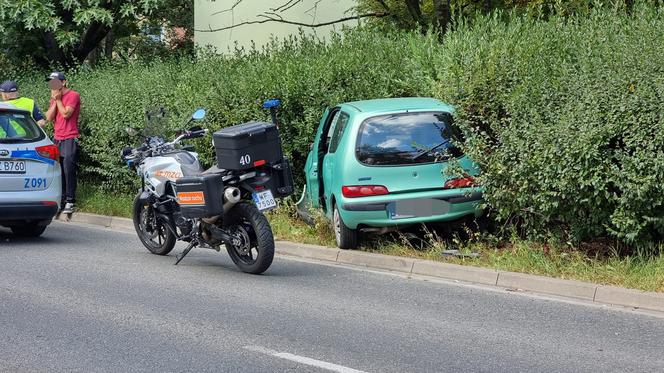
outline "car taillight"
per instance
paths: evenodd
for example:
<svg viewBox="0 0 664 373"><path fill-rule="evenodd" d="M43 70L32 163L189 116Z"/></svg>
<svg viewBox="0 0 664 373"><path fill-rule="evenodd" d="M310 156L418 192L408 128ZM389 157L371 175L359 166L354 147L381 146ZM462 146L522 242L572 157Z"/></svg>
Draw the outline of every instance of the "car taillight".
<svg viewBox="0 0 664 373"><path fill-rule="evenodd" d="M37 147L35 148L36 152L41 156L45 158L51 159L57 161L59 161L60 155L58 147L55 145L45 145L47 146L43 146Z"/></svg>
<svg viewBox="0 0 664 373"><path fill-rule="evenodd" d="M342 195L347 198L351 198L371 196L384 195L388 194L389 192L387 188L383 186L377 185L363 185L359 186L342 186Z"/></svg>
<svg viewBox="0 0 664 373"><path fill-rule="evenodd" d="M57 206L57 202L53 201L41 201L42 205L47 206Z"/></svg>
<svg viewBox="0 0 664 373"><path fill-rule="evenodd" d="M475 185L475 180L472 176L467 176L467 177L452 179L445 182L444 187L446 189L453 189L470 187L474 185Z"/></svg>

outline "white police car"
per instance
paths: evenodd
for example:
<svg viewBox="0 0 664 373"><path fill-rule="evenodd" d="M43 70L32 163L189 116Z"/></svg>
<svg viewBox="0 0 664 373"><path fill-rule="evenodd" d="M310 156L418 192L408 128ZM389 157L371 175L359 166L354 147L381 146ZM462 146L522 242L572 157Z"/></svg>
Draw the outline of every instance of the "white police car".
<svg viewBox="0 0 664 373"><path fill-rule="evenodd" d="M0 225L10 228L14 234L32 237L40 236L57 213L61 202L61 177L60 158L58 149L31 117L30 113L10 105L0 103Z"/></svg>

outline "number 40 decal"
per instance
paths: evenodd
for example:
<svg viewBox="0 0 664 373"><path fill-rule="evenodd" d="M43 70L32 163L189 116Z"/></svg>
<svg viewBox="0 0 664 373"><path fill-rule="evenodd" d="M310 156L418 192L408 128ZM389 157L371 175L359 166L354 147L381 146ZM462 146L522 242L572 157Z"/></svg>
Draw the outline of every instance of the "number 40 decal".
<svg viewBox="0 0 664 373"><path fill-rule="evenodd" d="M245 166L250 164L251 162L251 158L249 154L247 154L245 155L240 157L240 165Z"/></svg>

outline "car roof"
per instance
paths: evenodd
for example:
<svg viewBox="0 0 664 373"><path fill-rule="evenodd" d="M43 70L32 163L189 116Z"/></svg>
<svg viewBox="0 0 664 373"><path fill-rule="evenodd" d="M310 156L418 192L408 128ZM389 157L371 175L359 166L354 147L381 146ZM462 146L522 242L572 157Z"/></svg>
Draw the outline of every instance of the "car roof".
<svg viewBox="0 0 664 373"><path fill-rule="evenodd" d="M17 107L13 105L1 102L0 103L0 112L16 112L29 113L29 111Z"/></svg>
<svg viewBox="0 0 664 373"><path fill-rule="evenodd" d="M341 105L354 109L356 111L366 113L376 113L393 112L415 110L439 110L451 112L455 111L452 106L434 98L412 97L408 98L390 98L369 100L349 102Z"/></svg>

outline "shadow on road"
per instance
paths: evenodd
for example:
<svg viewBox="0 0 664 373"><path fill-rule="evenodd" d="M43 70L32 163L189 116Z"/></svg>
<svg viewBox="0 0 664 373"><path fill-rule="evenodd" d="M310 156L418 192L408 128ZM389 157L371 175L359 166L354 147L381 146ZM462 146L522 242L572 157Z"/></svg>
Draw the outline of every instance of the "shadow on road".
<svg viewBox="0 0 664 373"><path fill-rule="evenodd" d="M18 236L13 234L9 229L0 228L0 247L11 247L30 246L35 247L33 246L37 244L42 245L48 245L62 242L62 240L48 235L48 228L43 236L35 238L25 237Z"/></svg>
<svg viewBox="0 0 664 373"><path fill-rule="evenodd" d="M206 275L213 275L217 272L223 275L228 275L229 271L244 276L248 276L235 266L223 248L221 253L207 250L202 250L197 254L187 256L177 267L187 268L185 267L195 268L206 273ZM296 263L289 260L289 264L286 269L280 265L281 258L275 257L275 261L267 271L260 275L248 275L254 278L303 278L314 274L315 271L305 265L294 265L291 263ZM180 253L175 251L168 256L161 257L162 260L175 262L175 256Z"/></svg>

